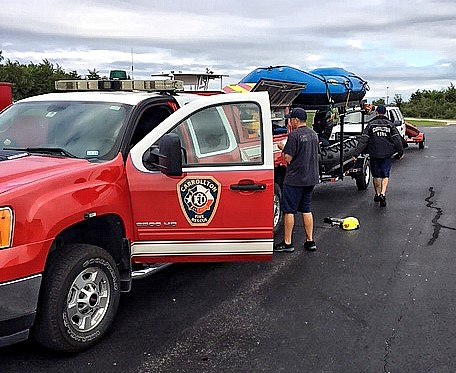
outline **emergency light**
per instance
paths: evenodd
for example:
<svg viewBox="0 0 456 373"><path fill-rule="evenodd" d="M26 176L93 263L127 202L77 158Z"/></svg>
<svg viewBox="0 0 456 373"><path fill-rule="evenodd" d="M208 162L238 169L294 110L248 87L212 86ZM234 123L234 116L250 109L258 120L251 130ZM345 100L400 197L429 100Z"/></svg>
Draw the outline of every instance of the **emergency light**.
<svg viewBox="0 0 456 373"><path fill-rule="evenodd" d="M169 80L60 80L55 82L55 89L59 91L135 91L133 90L142 91L181 91L185 88L183 86L183 81L177 80L173 80L167 79Z"/></svg>

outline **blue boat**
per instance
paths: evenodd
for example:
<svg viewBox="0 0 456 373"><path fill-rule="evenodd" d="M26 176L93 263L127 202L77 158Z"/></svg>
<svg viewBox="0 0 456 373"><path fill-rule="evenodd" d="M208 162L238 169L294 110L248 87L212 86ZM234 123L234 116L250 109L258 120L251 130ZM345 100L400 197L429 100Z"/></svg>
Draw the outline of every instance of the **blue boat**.
<svg viewBox="0 0 456 373"><path fill-rule="evenodd" d="M316 109L327 106L336 106L348 105L354 102L358 102L362 100L369 89L367 82L358 76L342 68L335 67L314 69L308 72L289 66L271 66L257 68L244 77L239 83L256 83L263 79L284 81L305 84L306 86L296 98L293 102L293 106L300 106L312 109Z"/></svg>

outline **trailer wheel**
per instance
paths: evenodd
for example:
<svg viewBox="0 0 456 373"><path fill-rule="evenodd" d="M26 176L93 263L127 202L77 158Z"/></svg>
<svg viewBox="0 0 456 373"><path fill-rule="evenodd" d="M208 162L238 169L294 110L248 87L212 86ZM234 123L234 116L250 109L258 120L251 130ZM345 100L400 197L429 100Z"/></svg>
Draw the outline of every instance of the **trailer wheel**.
<svg viewBox="0 0 456 373"><path fill-rule="evenodd" d="M358 191L365 190L366 190L369 184L371 176L370 165L369 159L366 157L363 162L363 170L362 174L356 176L355 179Z"/></svg>
<svg viewBox="0 0 456 373"><path fill-rule="evenodd" d="M409 146L407 141L406 141L405 137L402 137L401 135L401 141L404 149L408 147Z"/></svg>
<svg viewBox="0 0 456 373"><path fill-rule="evenodd" d="M419 149L424 149L425 145L425 139L423 135L423 141L419 142L418 145Z"/></svg>
<svg viewBox="0 0 456 373"><path fill-rule="evenodd" d="M282 215L281 201L282 195L280 186L276 183L274 185L274 201L273 220L274 234L277 234L280 228L281 227L283 214Z"/></svg>
<svg viewBox="0 0 456 373"><path fill-rule="evenodd" d="M51 349L69 353L81 351L93 345L103 338L112 323L118 307L120 296L120 286L118 269L111 255L100 247L84 244L75 244L66 247L51 257L43 279L41 297L38 308L37 317L33 333L36 340L46 347Z"/></svg>

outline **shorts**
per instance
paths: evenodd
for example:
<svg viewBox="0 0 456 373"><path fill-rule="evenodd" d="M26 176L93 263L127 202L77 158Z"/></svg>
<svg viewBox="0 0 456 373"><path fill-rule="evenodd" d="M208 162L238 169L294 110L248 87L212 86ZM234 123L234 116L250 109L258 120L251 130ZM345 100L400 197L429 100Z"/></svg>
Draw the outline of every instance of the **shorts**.
<svg viewBox="0 0 456 373"><path fill-rule="evenodd" d="M370 164L372 176L375 178L389 178L390 174L391 166L391 159L390 157L386 158L378 158L370 157Z"/></svg>
<svg viewBox="0 0 456 373"><path fill-rule="evenodd" d="M296 212L305 213L311 212L311 206L312 192L314 188L314 185L300 187L284 184L282 192L282 211L285 213L290 213L295 214Z"/></svg>

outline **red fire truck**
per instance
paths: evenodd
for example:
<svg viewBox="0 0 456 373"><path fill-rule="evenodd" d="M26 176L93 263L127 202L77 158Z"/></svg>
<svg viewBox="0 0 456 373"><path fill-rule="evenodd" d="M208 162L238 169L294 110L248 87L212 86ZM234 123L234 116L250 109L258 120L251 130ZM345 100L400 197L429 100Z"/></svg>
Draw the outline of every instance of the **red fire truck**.
<svg viewBox="0 0 456 373"><path fill-rule="evenodd" d="M147 275L173 262L270 260L273 252L273 223L274 167L271 117L269 96L266 92L204 96L176 92L182 87L178 81L107 80L103 81L56 81L56 89L64 91L28 98L15 103L0 113L0 256L0 346L19 342L32 336L47 348L68 352L77 352L97 343L112 325L121 293L131 289L133 279Z"/></svg>

